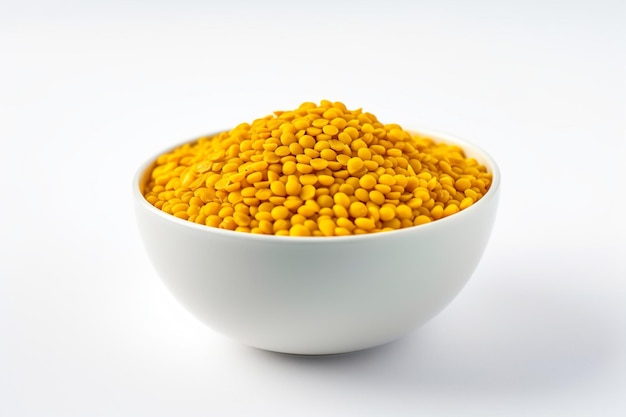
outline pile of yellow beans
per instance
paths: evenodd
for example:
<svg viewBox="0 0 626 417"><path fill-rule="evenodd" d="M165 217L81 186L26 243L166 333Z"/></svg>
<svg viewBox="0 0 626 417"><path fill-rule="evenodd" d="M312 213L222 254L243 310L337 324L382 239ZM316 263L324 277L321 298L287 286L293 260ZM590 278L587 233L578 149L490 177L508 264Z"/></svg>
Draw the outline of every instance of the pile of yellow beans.
<svg viewBox="0 0 626 417"><path fill-rule="evenodd" d="M348 110L343 103L323 100L319 104L306 102L293 111L279 111L250 123L243 123L231 130L186 144L158 157L143 192L147 201L159 209L179 218L207 226L249 233L291 236L339 236L381 232L422 225L454 214L469 207L486 194L493 176L473 158L467 158L459 146L435 142L426 136L406 131L396 124L382 124L373 114L357 110Z"/></svg>

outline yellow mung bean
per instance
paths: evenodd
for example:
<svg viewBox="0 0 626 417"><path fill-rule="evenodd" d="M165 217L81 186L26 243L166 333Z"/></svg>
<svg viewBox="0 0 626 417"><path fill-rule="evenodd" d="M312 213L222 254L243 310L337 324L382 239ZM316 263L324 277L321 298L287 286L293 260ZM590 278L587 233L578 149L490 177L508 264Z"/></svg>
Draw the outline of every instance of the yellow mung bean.
<svg viewBox="0 0 626 417"><path fill-rule="evenodd" d="M350 110L342 103L322 100L319 104L308 102L291 111L279 111L249 123L242 123L233 129L183 145L159 157L143 190L146 200L157 208L184 220L208 226L248 233L288 236L338 236L381 232L422 225L457 213L472 206L488 192L493 175L474 159L467 157L459 146L440 143L423 135L403 130L399 125L382 123L373 114L358 110Z"/></svg>

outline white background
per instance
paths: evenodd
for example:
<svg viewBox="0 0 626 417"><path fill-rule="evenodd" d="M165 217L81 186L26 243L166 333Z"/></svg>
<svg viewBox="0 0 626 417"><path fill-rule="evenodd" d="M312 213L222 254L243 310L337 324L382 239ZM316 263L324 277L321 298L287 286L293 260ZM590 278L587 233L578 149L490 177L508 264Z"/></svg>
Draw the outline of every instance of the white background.
<svg viewBox="0 0 626 417"><path fill-rule="evenodd" d="M626 9L619 1L559 1L317 2L103 1L0 2L0 416L626 416L626 223L624 219L626 142ZM406 127L426 126L457 134L487 149L499 162L503 177L501 206L492 238L479 268L458 298L439 317L394 343L357 354L321 357L296 357L259 351L230 341L196 321L167 292L152 269L138 237L132 212L131 179L139 165L156 152L184 140L321 98L340 101Z"/></svg>

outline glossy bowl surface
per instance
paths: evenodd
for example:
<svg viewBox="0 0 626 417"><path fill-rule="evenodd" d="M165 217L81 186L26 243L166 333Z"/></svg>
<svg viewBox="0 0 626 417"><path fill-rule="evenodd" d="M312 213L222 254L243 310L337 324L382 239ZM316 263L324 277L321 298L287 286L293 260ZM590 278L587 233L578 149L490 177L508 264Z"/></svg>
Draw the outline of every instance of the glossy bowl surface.
<svg viewBox="0 0 626 417"><path fill-rule="evenodd" d="M493 173L492 187L481 200L463 211L428 224L395 231L364 235L337 237L290 237L258 235L212 228L176 218L155 208L145 200L141 192L156 158L167 150L160 152L141 166L134 179L133 190L137 222L145 248L160 278L181 304L200 320L213 329L244 344L267 350L296 354L334 354L365 349L392 341L431 319L456 297L477 267L489 239L496 214L500 190L500 172L495 162L484 150L452 136L422 129L413 129L437 140L461 145L467 156L475 158Z"/></svg>

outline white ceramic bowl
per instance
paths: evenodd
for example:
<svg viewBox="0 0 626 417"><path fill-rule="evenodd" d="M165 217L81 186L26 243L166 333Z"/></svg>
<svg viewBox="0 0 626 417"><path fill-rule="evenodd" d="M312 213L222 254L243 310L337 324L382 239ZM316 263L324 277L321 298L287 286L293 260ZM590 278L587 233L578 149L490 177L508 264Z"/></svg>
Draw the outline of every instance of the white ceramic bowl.
<svg viewBox="0 0 626 417"><path fill-rule="evenodd" d="M481 200L463 211L431 223L401 230L364 235L337 237L290 237L259 235L207 227L176 218L155 208L144 199L141 189L157 156L150 159L140 168L134 179L133 190L139 230L149 256L161 279L183 306L211 328L244 344L267 350L297 354L333 354L364 349L390 342L427 321L443 309L462 289L477 266L488 241L498 206L500 175L497 165L488 154L476 147L451 136L421 129L415 130L442 141L461 145L468 155L475 158L493 173L492 187Z"/></svg>

